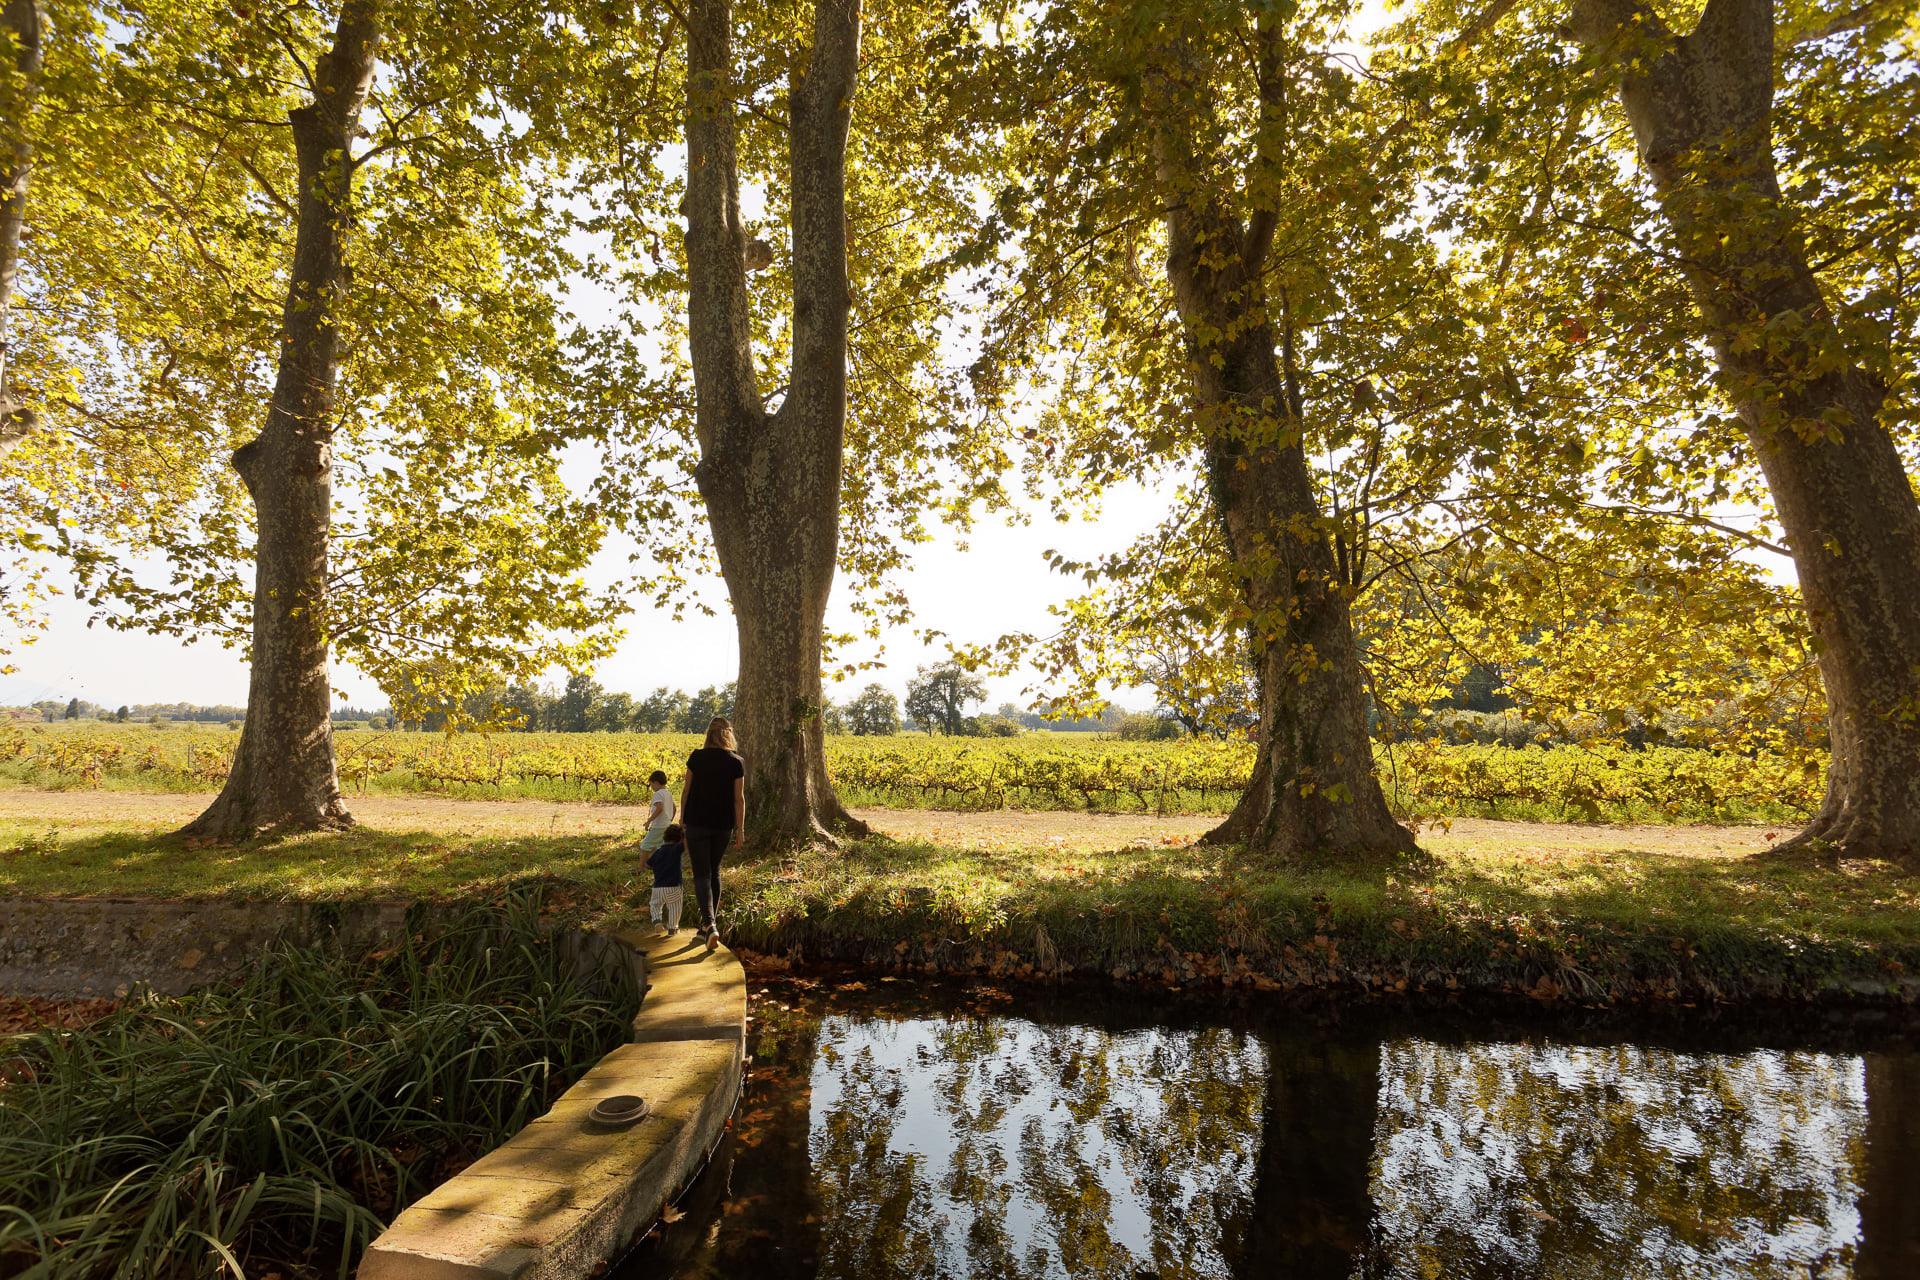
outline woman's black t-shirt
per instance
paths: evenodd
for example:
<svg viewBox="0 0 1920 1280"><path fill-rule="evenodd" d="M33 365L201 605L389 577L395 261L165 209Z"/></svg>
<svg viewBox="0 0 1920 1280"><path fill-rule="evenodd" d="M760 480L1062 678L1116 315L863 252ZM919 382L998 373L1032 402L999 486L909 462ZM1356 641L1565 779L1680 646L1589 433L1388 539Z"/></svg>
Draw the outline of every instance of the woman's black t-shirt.
<svg viewBox="0 0 1920 1280"><path fill-rule="evenodd" d="M692 752L686 763L691 780L681 821L685 826L724 830L733 828L735 818L733 781L744 777L744 762L738 754L719 747L702 747Z"/></svg>

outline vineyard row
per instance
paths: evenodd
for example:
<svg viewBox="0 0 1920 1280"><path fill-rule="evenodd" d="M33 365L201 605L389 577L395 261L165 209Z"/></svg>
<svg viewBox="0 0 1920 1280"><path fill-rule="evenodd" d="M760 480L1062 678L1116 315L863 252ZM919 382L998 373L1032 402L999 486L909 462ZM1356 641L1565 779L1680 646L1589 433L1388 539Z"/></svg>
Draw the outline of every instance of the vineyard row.
<svg viewBox="0 0 1920 1280"><path fill-rule="evenodd" d="M1382 781L1401 812L1587 819L1787 820L1813 811L1822 781L1816 768L1781 757L1753 757L1676 748L1589 745L1546 748L1416 742L1379 749ZM1219 813L1238 796L1252 768L1253 748L1242 742L1139 743L1036 735L1025 739L829 738L828 763L837 783L854 801L936 809L1018 808L1161 813ZM641 800L649 773L660 768L678 786L681 763L696 740L682 735L590 734L436 735L365 732L340 735L339 768L344 786L355 791L427 791L470 796ZM237 735L217 730L35 728L0 730L0 775L41 786L132 786L164 791L215 787L227 773Z"/></svg>

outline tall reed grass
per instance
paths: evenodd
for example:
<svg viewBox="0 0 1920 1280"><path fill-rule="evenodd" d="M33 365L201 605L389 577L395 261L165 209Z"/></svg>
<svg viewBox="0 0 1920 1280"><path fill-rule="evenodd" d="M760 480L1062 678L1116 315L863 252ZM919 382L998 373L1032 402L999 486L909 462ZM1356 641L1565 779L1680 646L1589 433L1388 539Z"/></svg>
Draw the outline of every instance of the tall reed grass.
<svg viewBox="0 0 1920 1280"><path fill-rule="evenodd" d="M467 909L371 956L289 944L270 951L240 984L177 999L144 996L80 1031L44 1030L0 1041L0 1277L43 1280L182 1280L229 1276L346 1277L371 1239L397 1211L537 1115L592 1062L625 1039L640 996L629 979L579 977L558 940L541 927L539 896L526 892L493 909Z"/></svg>

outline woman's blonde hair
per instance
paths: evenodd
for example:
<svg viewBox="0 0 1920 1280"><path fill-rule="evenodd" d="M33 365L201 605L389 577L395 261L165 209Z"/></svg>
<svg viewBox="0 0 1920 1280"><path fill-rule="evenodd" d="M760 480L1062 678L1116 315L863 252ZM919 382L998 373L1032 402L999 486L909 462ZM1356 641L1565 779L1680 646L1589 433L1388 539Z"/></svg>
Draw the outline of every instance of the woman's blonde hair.
<svg viewBox="0 0 1920 1280"><path fill-rule="evenodd" d="M727 717L713 717L706 731L705 746L711 748L717 747L732 751L737 750L737 742L733 726Z"/></svg>

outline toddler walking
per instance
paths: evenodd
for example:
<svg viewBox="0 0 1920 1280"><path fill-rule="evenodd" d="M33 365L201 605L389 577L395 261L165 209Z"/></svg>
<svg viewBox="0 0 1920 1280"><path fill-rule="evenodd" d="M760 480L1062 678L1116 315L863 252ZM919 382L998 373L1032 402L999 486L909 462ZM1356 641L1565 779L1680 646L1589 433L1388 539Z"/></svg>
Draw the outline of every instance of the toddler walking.
<svg viewBox="0 0 1920 1280"><path fill-rule="evenodd" d="M640 848L649 853L659 848L667 837L666 832L675 818L675 803L671 793L667 788L667 777L663 771L656 770L651 773L649 780L651 795L647 822Z"/></svg>
<svg viewBox="0 0 1920 1280"><path fill-rule="evenodd" d="M648 856L647 863L653 875L650 903L650 921L664 924L668 936L677 933L683 904L683 868L684 836L681 824L673 823L664 828L663 843Z"/></svg>

